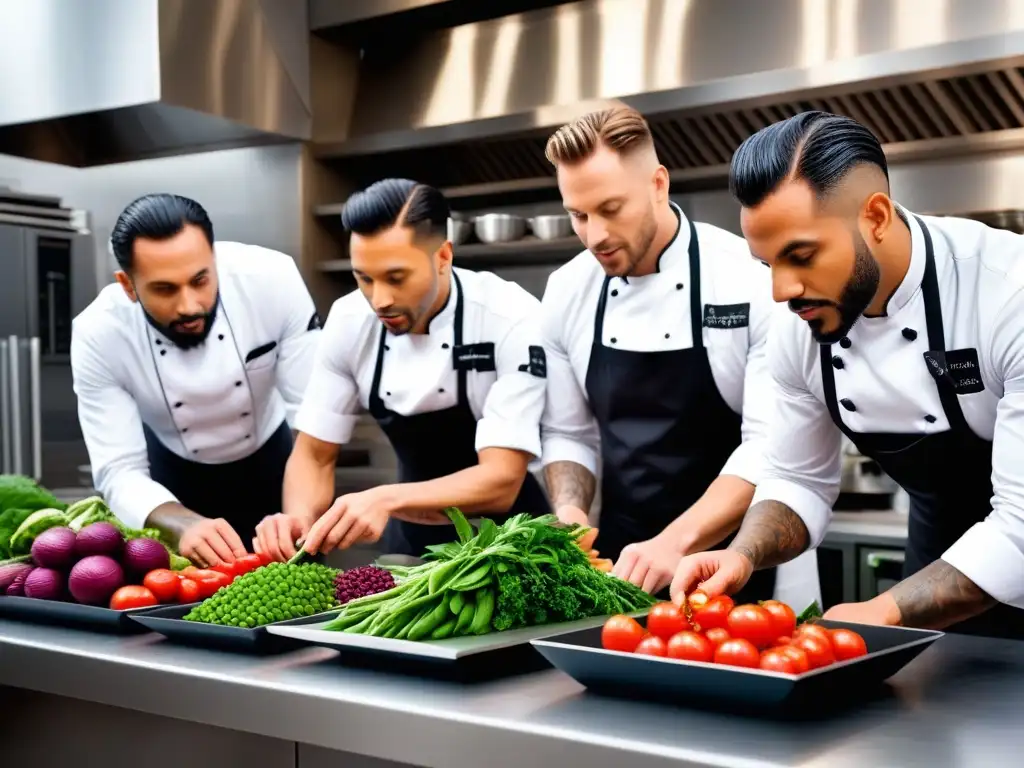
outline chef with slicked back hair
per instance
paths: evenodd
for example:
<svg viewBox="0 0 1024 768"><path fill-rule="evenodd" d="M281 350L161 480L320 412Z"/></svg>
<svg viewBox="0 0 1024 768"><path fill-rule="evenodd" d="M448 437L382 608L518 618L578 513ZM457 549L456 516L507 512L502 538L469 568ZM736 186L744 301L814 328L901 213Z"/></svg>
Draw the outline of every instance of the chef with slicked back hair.
<svg viewBox="0 0 1024 768"><path fill-rule="evenodd" d="M768 357L780 395L768 435L768 467L738 534L727 549L694 555L681 561L672 589L677 600L698 584L710 594L739 590L754 572L782 564L823 540L839 490L841 439L844 434L910 495L910 511L903 580L876 598L832 608L825 617L852 622L932 628L984 635L1024 639L1024 237L965 219L916 215L891 197L886 159L877 137L852 118L810 111L767 127L744 142L732 160L730 188L742 207L741 226L753 256L770 269L774 299L792 310L774 329Z"/></svg>
<svg viewBox="0 0 1024 768"><path fill-rule="evenodd" d="M359 289L336 301L330 312L297 423L300 433L286 471L284 514L271 517L259 525L260 550L279 560L292 556L298 538L307 552L322 553L380 539L384 553L422 556L428 546L457 538L444 509L455 505L471 516L490 515L499 523L516 513L540 515L549 511L546 495L527 467L540 453L539 421L544 405L546 367L537 318L539 301L522 288L491 273L454 268L452 245L447 236L449 205L439 190L410 180L385 179L354 195L343 208L342 223L350 235L350 258ZM334 498L334 470L340 445L349 440L360 411L368 410L388 438L399 459L399 482Z"/></svg>

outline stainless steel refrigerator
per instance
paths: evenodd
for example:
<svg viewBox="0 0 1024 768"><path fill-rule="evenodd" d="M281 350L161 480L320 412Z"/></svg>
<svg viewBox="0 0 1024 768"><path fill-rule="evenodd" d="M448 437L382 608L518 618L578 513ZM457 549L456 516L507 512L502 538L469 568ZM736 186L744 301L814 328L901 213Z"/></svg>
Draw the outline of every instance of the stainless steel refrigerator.
<svg viewBox="0 0 1024 768"><path fill-rule="evenodd" d="M80 429L70 367L71 320L95 297L97 290L94 244L84 213L63 208L59 199L27 196L0 189L0 471L27 475L54 489L80 485L80 468L89 461Z"/></svg>

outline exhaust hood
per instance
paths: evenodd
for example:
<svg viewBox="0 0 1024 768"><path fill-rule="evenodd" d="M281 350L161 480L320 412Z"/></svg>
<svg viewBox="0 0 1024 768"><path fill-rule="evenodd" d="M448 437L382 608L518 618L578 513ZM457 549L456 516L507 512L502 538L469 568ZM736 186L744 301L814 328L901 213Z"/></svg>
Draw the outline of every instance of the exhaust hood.
<svg viewBox="0 0 1024 768"><path fill-rule="evenodd" d="M872 128L895 162L952 153L1024 147L1024 4L1013 0L758 0L587 0L428 34L404 51L366 49L348 140L316 150L324 158L344 158L346 172L370 179L399 172L446 187L535 187L555 184L542 147L554 127L615 97L633 105L648 116L663 161L679 182L721 181L732 153L742 140L765 125L804 110L817 109L848 114Z"/></svg>
<svg viewBox="0 0 1024 768"><path fill-rule="evenodd" d="M308 139L311 131L308 52L308 26L304 4L290 0L92 0L88 2L0 0L0 153L80 167L221 148Z"/></svg>

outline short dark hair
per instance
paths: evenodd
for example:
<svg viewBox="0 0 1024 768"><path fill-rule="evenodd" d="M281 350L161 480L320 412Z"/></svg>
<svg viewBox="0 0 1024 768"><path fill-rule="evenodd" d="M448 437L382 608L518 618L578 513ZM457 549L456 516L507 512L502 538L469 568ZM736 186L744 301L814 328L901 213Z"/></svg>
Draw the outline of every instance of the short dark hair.
<svg viewBox="0 0 1024 768"><path fill-rule="evenodd" d="M350 197L343 209L341 216L343 225L346 230L362 235L372 235L396 225L411 227L418 236L436 236L447 238L447 222L450 215L450 207L444 195L436 188L407 179L388 178L377 182Z"/></svg>
<svg viewBox="0 0 1024 768"><path fill-rule="evenodd" d="M196 201L182 196L165 193L156 193L143 196L130 203L122 212L113 227L110 242L115 259L123 271L130 271L132 266L134 245L138 238L161 240L170 239L183 231L186 225L199 226L212 248L215 241L212 223L205 209Z"/></svg>
<svg viewBox="0 0 1024 768"><path fill-rule="evenodd" d="M888 180L887 162L879 140L868 128L849 117L818 111L808 111L765 127L745 140L732 156L729 183L730 191L743 207L750 208L758 205L788 179L806 180L819 199L826 198L855 166L866 164L878 167Z"/></svg>

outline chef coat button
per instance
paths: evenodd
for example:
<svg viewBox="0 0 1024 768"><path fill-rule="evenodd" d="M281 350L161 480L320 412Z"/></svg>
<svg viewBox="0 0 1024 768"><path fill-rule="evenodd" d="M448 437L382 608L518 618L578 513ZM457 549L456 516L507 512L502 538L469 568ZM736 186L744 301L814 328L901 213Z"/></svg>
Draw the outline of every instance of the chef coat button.
<svg viewBox="0 0 1024 768"><path fill-rule="evenodd" d="M934 415L929 414L924 416L925 421L929 423L934 423L938 420L937 419Z"/></svg>
<svg viewBox="0 0 1024 768"><path fill-rule="evenodd" d="M843 360L838 356L832 356L831 362L834 368L839 369L844 368L845 364Z"/></svg>
<svg viewBox="0 0 1024 768"><path fill-rule="evenodd" d="M847 398L844 398L839 401L842 406L847 410L852 412L856 410L856 406L852 401Z"/></svg>
<svg viewBox="0 0 1024 768"><path fill-rule="evenodd" d="M161 350L160 353L161 356L166 355L167 351L165 350Z"/></svg>
<svg viewBox="0 0 1024 768"><path fill-rule="evenodd" d="M244 412L240 415L244 418L244 417L248 417L250 414L250 412Z"/></svg>
<svg viewBox="0 0 1024 768"><path fill-rule="evenodd" d="M185 427L184 429L183 427L181 431L183 434L188 432L189 428Z"/></svg>
<svg viewBox="0 0 1024 768"><path fill-rule="evenodd" d="M443 349L447 349L449 348L449 344L445 342L441 345Z"/></svg>
<svg viewBox="0 0 1024 768"><path fill-rule="evenodd" d="M677 283L676 285L676 289L679 290L680 290L684 287L683 284L684 283Z"/></svg>
<svg viewBox="0 0 1024 768"><path fill-rule="evenodd" d="M246 441L247 440L251 439L251 434L247 434L245 437Z"/></svg>
<svg viewBox="0 0 1024 768"><path fill-rule="evenodd" d="M174 408L178 408L182 407L183 403L184 402L179 401L174 403Z"/></svg>
<svg viewBox="0 0 1024 768"><path fill-rule="evenodd" d="M389 351L390 349L389 345L385 345L384 347L385 351Z"/></svg>
<svg viewBox="0 0 1024 768"><path fill-rule="evenodd" d="M191 452L194 454L198 454L198 449L195 449Z"/></svg>
<svg viewBox="0 0 1024 768"><path fill-rule="evenodd" d="M613 344L617 343L617 339L616 337L612 337L609 341Z"/></svg>
<svg viewBox="0 0 1024 768"><path fill-rule="evenodd" d="M235 386L238 387L242 386L242 380L241 382L240 380L235 382Z"/></svg>
<svg viewBox="0 0 1024 768"><path fill-rule="evenodd" d="M439 388L438 391L440 393L444 393L445 391L445 389L443 388Z"/></svg>
<svg viewBox="0 0 1024 768"><path fill-rule="evenodd" d="M218 334L218 339L223 341L225 337L224 334Z"/></svg>
<svg viewBox="0 0 1024 768"><path fill-rule="evenodd" d="M665 333L664 337L665 339L669 339L670 337L670 333Z"/></svg>
<svg viewBox="0 0 1024 768"><path fill-rule="evenodd" d="M903 328L901 332L904 338L910 341L913 341L917 338L918 334L915 330L908 327L909 328Z"/></svg>
<svg viewBox="0 0 1024 768"><path fill-rule="evenodd" d="M391 396L391 392L390 391L386 391L385 395L389 397Z"/></svg>
<svg viewBox="0 0 1024 768"><path fill-rule="evenodd" d="M852 345L852 342L846 337L842 337L839 342L841 347L845 349L849 349Z"/></svg>
<svg viewBox="0 0 1024 768"><path fill-rule="evenodd" d="M618 290L617 289L613 289L611 292L611 296L615 298L618 294Z"/></svg>
<svg viewBox="0 0 1024 768"><path fill-rule="evenodd" d="M162 345L162 340L158 339L155 340L156 345Z"/></svg>

